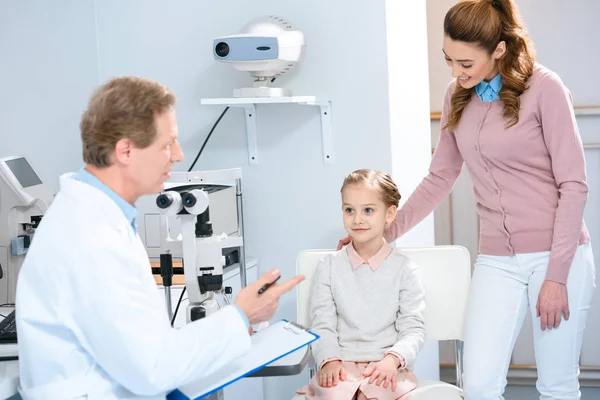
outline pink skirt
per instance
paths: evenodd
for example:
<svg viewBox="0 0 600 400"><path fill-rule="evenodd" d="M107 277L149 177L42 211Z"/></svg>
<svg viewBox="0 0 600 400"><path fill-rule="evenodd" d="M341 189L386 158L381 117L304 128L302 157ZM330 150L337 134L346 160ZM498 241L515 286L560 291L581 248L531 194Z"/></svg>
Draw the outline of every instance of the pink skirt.
<svg viewBox="0 0 600 400"><path fill-rule="evenodd" d="M304 394L307 400L352 400L358 391L362 392L367 399L390 400L408 399L405 395L417 387L417 378L411 371L406 369L398 371L396 391L392 392L391 387L384 388L383 385L377 386L375 382L368 384L369 377L366 378L362 376L363 371L371 364L367 362L348 362L344 361L342 364L347 376L346 381L339 381L337 385L333 387L322 387L319 385L318 374L315 374L308 385L297 391L298 394Z"/></svg>

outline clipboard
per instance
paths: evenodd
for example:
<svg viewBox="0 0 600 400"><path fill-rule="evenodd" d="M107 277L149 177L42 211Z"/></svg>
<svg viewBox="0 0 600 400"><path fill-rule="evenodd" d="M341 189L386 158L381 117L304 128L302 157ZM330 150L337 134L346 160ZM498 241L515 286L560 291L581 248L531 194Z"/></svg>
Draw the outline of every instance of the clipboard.
<svg viewBox="0 0 600 400"><path fill-rule="evenodd" d="M298 324L284 319L259 331L251 336L252 347L250 351L229 365L206 378L191 383L173 391L167 395L167 400L190 400L199 399L209 395L261 369L271 363L317 340L319 336Z"/></svg>

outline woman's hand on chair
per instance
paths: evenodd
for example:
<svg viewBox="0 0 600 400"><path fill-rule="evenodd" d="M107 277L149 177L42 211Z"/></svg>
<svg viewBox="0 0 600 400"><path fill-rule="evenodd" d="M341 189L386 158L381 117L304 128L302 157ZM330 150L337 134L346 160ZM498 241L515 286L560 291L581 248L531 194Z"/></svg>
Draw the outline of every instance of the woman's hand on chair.
<svg viewBox="0 0 600 400"><path fill-rule="evenodd" d="M327 362L320 370L319 373L319 385L322 387L333 387L337 385L340 381L345 381L347 377L346 372L343 367L341 361L335 360Z"/></svg>
<svg viewBox="0 0 600 400"><path fill-rule="evenodd" d="M348 236L344 238L340 240L339 240L337 248L338 251L342 249L343 247L344 246L350 243L352 239L350 238L352 237Z"/></svg>
<svg viewBox="0 0 600 400"><path fill-rule="evenodd" d="M388 388L388 384L392 392L395 392L396 388L398 369L401 361L394 355L388 354L379 362L369 364L363 373L363 377L370 377L369 384L375 383L377 386L381 386L382 382L384 388Z"/></svg>

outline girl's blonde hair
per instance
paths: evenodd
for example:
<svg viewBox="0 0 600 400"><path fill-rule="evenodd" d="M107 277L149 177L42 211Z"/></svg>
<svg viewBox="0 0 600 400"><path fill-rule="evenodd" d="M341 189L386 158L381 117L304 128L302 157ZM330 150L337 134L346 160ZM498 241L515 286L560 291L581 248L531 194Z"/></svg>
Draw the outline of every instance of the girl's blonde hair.
<svg viewBox="0 0 600 400"><path fill-rule="evenodd" d="M381 197L382 200L387 207L394 206L398 207L401 196L398 189L389 174L377 170L361 169L353 172L345 178L341 189L341 193L348 185L355 184L364 184L380 191Z"/></svg>
<svg viewBox="0 0 600 400"><path fill-rule="evenodd" d="M447 13L444 20L444 32L451 40L476 44L491 55L502 40L506 43L506 52L498 61L498 67L502 80L502 87L499 96L504 106L503 114L507 121L507 128L519 122L520 96L528 88L527 83L532 75L535 61L535 53L533 44L521 20L517 6L513 0L463 0L454 5ZM470 102L473 90L462 88L457 82L451 100L451 106L448 117L448 123L443 127L454 131L459 123L464 109Z"/></svg>

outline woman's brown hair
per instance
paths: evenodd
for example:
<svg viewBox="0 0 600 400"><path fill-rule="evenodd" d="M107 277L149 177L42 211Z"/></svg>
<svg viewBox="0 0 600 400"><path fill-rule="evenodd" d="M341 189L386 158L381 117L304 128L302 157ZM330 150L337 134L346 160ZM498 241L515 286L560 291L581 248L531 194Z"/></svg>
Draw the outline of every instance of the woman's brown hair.
<svg viewBox="0 0 600 400"><path fill-rule="evenodd" d="M502 79L502 87L499 96L504 105L504 117L508 120L507 127L515 125L519 121L520 95L528 88L527 83L533 72L535 57L533 44L522 22L516 5L513 0L463 0L453 6L447 13L444 20L444 32L451 40L477 44L491 55L502 40L506 43L506 52L497 62L499 72ZM445 128L453 130L458 126L464 109L470 101L473 89L462 88L457 81L451 101L451 106Z"/></svg>

